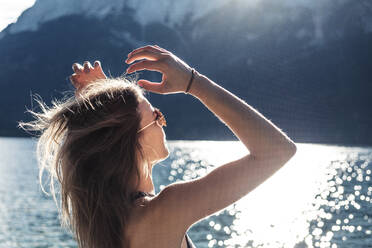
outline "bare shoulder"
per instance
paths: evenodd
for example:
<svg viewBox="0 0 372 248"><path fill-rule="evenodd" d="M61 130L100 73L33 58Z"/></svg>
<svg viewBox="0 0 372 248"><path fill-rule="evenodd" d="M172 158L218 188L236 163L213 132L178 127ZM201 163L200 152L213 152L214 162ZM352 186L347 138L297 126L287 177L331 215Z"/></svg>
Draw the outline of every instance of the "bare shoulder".
<svg viewBox="0 0 372 248"><path fill-rule="evenodd" d="M161 224L154 221L156 218L153 210L151 197L142 197L134 202L135 206L132 210L130 214L124 231L126 240L128 239L132 246L136 247L135 243L136 244L146 241L149 237L153 236L154 230L158 229L158 225Z"/></svg>
<svg viewBox="0 0 372 248"><path fill-rule="evenodd" d="M155 196L146 200L145 207L143 211L146 212L147 219L156 226L161 229L168 230L167 232L177 233L182 235L187 231L188 227L178 220L176 210L179 203L177 197L173 198L170 194L169 185L166 187Z"/></svg>
<svg viewBox="0 0 372 248"><path fill-rule="evenodd" d="M186 230L177 221L166 214L166 209L160 204L163 194L159 194L154 197L144 197L138 201L137 207L131 212L130 219L125 231L125 239L129 241L130 247L147 247L151 245L153 247L180 247L180 243L185 243L182 247L186 247L184 237Z"/></svg>

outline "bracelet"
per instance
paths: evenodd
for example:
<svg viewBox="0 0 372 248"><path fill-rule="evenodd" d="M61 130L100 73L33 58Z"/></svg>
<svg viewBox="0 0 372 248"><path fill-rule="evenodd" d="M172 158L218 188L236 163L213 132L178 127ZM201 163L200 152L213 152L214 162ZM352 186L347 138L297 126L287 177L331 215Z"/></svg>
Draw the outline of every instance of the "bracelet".
<svg viewBox="0 0 372 248"><path fill-rule="evenodd" d="M192 73L191 77L186 90L185 93L188 93L189 90L193 81L195 70L193 67L191 73Z"/></svg>

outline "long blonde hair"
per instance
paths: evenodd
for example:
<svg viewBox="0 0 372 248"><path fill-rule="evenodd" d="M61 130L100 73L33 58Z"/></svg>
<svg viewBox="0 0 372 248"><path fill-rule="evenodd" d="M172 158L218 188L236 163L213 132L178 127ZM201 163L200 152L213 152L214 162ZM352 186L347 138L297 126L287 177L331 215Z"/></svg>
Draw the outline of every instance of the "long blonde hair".
<svg viewBox="0 0 372 248"><path fill-rule="evenodd" d="M63 227L70 229L75 235L80 248L102 248L125 247L124 231L129 218L129 214L133 207L131 199L133 193L138 186L141 172L138 167L139 160L144 158L143 150L139 142L139 137L143 132L138 133L141 117L138 107L140 100L144 95L144 91L134 81L123 78L111 78L95 81L82 90L80 97L73 96L61 101L52 100L53 107L49 107L40 99L36 99L41 109L39 113L28 109L35 119L29 122L19 122L19 127L27 131L35 131L40 132L37 145L37 157L39 165L39 178L42 189L46 194L42 181L43 171L49 172L50 190L58 208L54 179L58 180L58 188L60 192L60 205L59 214ZM148 174L148 168L141 168Z"/></svg>

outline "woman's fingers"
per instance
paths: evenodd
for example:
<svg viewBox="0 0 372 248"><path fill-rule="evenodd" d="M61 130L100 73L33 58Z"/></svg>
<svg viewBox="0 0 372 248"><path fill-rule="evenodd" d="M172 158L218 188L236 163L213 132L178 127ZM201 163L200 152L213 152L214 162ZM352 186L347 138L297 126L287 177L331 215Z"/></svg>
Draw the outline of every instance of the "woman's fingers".
<svg viewBox="0 0 372 248"><path fill-rule="evenodd" d="M128 64L129 64L136 60L144 59L155 60L159 60L164 58L168 55L167 54L160 52L146 51L142 51L130 56L129 56L125 62Z"/></svg>
<svg viewBox="0 0 372 248"><path fill-rule="evenodd" d="M94 68L98 68L101 67L101 62L97 60L94 62Z"/></svg>
<svg viewBox="0 0 372 248"><path fill-rule="evenodd" d="M93 68L89 61L85 61L83 67L84 67L84 71L85 73L89 73Z"/></svg>
<svg viewBox="0 0 372 248"><path fill-rule="evenodd" d="M141 51L148 50L146 51L151 51L155 52L160 50L154 46L149 45L145 45L147 46L140 47L136 49L135 49L131 52L128 54L128 56L131 55L135 54Z"/></svg>
<svg viewBox="0 0 372 248"><path fill-rule="evenodd" d="M159 52L163 52L158 48L154 46L148 45L147 46L141 47L134 50L128 54L128 58L133 55L139 53L137 52L146 51Z"/></svg>
<svg viewBox="0 0 372 248"><path fill-rule="evenodd" d="M154 45L155 47L159 49L159 50L164 52L168 52L166 49L162 48L157 45Z"/></svg>
<svg viewBox="0 0 372 248"><path fill-rule="evenodd" d="M184 92L190 79L191 67L186 64L186 63L169 51L158 46L154 45L155 46L147 46L139 48L128 54L128 57L126 61L127 64L132 64L127 68L127 73L131 73L136 71L143 70L158 71L162 73L162 81L160 84L144 80L141 80L137 83L144 88L151 91L163 94ZM142 59L142 61L136 61Z"/></svg>
<svg viewBox="0 0 372 248"><path fill-rule="evenodd" d="M76 89L79 85L77 82L77 81L79 77L79 75L75 73L70 76L69 77L70 81L73 85Z"/></svg>
<svg viewBox="0 0 372 248"><path fill-rule="evenodd" d="M163 93L164 89L163 84L163 82L159 83L154 83L150 81L142 79L140 81L139 79L137 83L143 88L148 91L158 93Z"/></svg>
<svg viewBox="0 0 372 248"><path fill-rule="evenodd" d="M144 60L139 62L138 62L128 67L126 71L127 73L131 73L137 71L146 69L146 70L162 72L163 74L164 70L164 65L162 62L156 61Z"/></svg>
<svg viewBox="0 0 372 248"><path fill-rule="evenodd" d="M88 73L93 69L100 68L101 66L101 65L100 61L96 60L94 63L94 67L93 68L89 61L85 61L82 67L79 63L74 63L72 66L73 71L78 74L83 72Z"/></svg>
<svg viewBox="0 0 372 248"><path fill-rule="evenodd" d="M83 71L83 67L78 63L74 63L72 66L73 71L76 73L81 73Z"/></svg>

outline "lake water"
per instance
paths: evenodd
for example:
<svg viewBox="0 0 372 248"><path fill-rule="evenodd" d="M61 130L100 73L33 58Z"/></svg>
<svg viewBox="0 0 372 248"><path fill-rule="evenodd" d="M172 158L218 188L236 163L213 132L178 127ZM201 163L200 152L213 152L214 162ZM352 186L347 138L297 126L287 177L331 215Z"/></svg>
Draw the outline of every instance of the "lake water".
<svg viewBox="0 0 372 248"><path fill-rule="evenodd" d="M196 247L292 247L298 248L313 247L372 247L372 148L349 147L309 144L298 144L298 150L295 156L279 171L249 194L220 212L193 225L188 232ZM61 229L56 207L52 198L42 193L38 181L38 172L35 155L35 140L28 138L0 138L0 248L25 247L29 248L54 247L78 247L71 235ZM204 175L215 167L246 155L248 150L239 142L211 141L167 141L170 148L170 157L155 166L153 173L156 194L165 186L175 181L192 179Z"/></svg>

